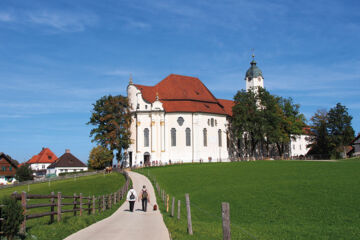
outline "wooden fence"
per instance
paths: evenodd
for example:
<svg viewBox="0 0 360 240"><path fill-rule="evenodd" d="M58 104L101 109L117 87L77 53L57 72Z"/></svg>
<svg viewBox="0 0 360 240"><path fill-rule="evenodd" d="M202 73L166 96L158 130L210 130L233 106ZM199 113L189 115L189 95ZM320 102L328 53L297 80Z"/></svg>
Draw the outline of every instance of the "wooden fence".
<svg viewBox="0 0 360 240"><path fill-rule="evenodd" d="M148 174L148 176L154 184L157 192L160 198L164 205L164 212L169 213L171 217L175 217L175 203L176 199L167 194L165 190L161 188L159 184L157 183L156 179L152 178ZM224 201L221 206L223 236L223 240L231 240L230 221L230 204ZM193 235L193 229L191 215L191 210L190 197L188 193L186 193L185 196L186 211L187 217L186 215L187 221L187 231L189 235ZM181 216L181 200L178 200L177 205L177 219L180 220ZM170 200L171 198L171 210L169 200Z"/></svg>
<svg viewBox="0 0 360 240"><path fill-rule="evenodd" d="M81 216L86 213L89 214L93 214L109 209L123 198L126 194L129 188L130 183L130 179L127 172L120 172L125 176L126 180L125 184L116 192L100 196L84 196L81 192L78 196L75 192L72 196L64 196L60 191L56 194L53 192L48 195L28 194L25 192L20 193L14 192L11 196L20 201L23 208L24 220L20 228L20 233L24 234L26 230L26 222L29 220L49 216L50 223L54 222L55 215L57 222L61 221L63 213L73 213L74 216ZM28 199L47 199L48 203L27 204ZM28 209L33 209L36 208L49 208L50 211L38 213L29 213Z"/></svg>

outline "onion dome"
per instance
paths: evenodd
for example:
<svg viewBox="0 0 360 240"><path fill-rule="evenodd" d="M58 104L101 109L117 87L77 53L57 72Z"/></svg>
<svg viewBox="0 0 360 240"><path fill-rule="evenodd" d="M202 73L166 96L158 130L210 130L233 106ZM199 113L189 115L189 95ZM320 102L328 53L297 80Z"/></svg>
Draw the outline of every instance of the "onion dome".
<svg viewBox="0 0 360 240"><path fill-rule="evenodd" d="M256 78L260 76L263 78L262 72L256 65L256 60L255 62L254 57L253 55L253 59L250 64L251 64L250 68L247 70L245 79L251 79Z"/></svg>

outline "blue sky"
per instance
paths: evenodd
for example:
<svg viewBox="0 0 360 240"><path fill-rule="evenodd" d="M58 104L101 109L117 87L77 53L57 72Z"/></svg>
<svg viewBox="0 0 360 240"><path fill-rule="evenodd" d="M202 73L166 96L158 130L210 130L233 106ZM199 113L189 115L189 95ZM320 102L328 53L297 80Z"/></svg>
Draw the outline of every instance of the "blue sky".
<svg viewBox="0 0 360 240"><path fill-rule="evenodd" d="M256 60L264 75L266 88L274 94L292 98L301 105L301 110L309 119L317 109L328 109L340 102L349 108L356 133L360 132L360 47L360 1L309 0L249 1L236 0L224 1L120 1L105 0L69 1L1 0L0 5L0 128L0 150L23 162L39 152L43 146L51 148L58 157L68 148L82 161L87 162L89 152L94 145L89 137L90 126L86 126L93 103L104 94L125 94L130 72L137 84L154 85L171 73L198 76L218 98L232 99L237 90L245 88L244 76L251 60L251 48L255 49Z"/></svg>

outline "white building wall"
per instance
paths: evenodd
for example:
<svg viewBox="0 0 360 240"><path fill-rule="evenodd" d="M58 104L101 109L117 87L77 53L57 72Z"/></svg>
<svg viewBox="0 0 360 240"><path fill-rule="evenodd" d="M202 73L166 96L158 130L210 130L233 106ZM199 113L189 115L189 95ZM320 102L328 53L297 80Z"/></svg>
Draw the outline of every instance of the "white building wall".
<svg viewBox="0 0 360 240"><path fill-rule="evenodd" d="M310 144L310 142L306 140L308 137L308 135L300 135L295 137L295 141L294 139L291 140L290 147L290 156L292 157L299 156L303 155L304 157L306 155L310 148L307 147L308 144Z"/></svg>
<svg viewBox="0 0 360 240"><path fill-rule="evenodd" d="M77 172L88 171L88 167L58 167L60 168L55 168L47 169L46 175L54 175L59 176L60 173L71 172Z"/></svg>
<svg viewBox="0 0 360 240"><path fill-rule="evenodd" d="M37 171L38 170L46 170L47 168L50 164L51 163L33 163L35 164L30 164L30 168L33 170Z"/></svg>

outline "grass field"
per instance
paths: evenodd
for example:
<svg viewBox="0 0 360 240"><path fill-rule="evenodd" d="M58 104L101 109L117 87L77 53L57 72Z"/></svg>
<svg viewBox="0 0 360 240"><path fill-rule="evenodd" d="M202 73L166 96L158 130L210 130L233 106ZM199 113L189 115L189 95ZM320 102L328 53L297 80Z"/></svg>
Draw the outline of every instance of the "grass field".
<svg viewBox="0 0 360 240"><path fill-rule="evenodd" d="M125 179L123 175L118 173L113 173L105 175L101 174L71 179L61 180L48 183L42 183L30 185L30 191L28 191L28 186L21 186L10 188L0 190L0 197L11 194L15 191L20 192L25 191L30 194L50 194L52 191L56 193L60 192L64 195L71 196L75 193L81 193L85 196L97 196L112 193L116 191L125 183ZM64 214L63 219L60 223L49 224L49 217L45 217L37 219L32 219L27 222L27 234L26 239L61 239L99 220L111 215L120 205L122 203L118 203L115 207L104 212L88 216L86 212L82 217L72 217L72 213ZM49 208L44 208L30 209L31 213L38 212L46 212L50 210ZM47 202L50 200L28 200L28 204L41 203ZM63 209L70 208L72 206L67 206ZM72 201L71 199L67 201Z"/></svg>
<svg viewBox="0 0 360 240"><path fill-rule="evenodd" d="M164 213L164 220L170 231L173 239L222 239L221 210L221 202L230 202L232 239L327 239L360 239L360 159L354 159L335 162L274 161L238 162L230 163L188 164L138 170L145 174L150 174L151 178L155 177L160 186L172 196L182 200L182 217L180 221L175 218L171 218L168 213ZM190 194L194 236L191 237L186 233L185 192ZM159 202L161 210L163 205Z"/></svg>

